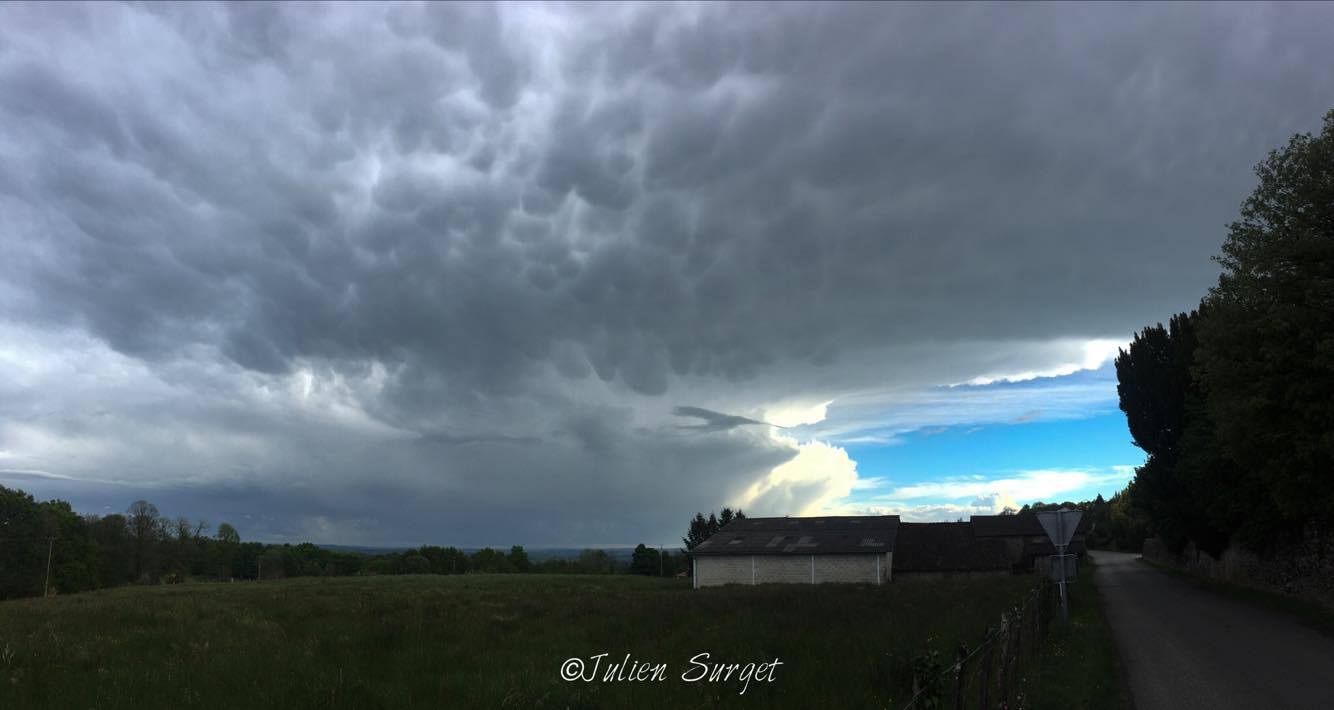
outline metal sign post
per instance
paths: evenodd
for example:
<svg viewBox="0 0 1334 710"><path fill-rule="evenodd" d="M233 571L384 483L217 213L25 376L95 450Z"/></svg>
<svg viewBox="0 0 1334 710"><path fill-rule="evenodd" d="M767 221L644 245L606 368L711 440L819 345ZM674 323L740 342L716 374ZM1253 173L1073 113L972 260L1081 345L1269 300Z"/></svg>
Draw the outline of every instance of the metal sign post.
<svg viewBox="0 0 1334 710"><path fill-rule="evenodd" d="M1082 516L1081 511L1064 509L1037 513L1037 517L1044 530L1055 546L1058 554L1051 557L1051 568L1049 572L1059 583L1062 617L1063 621L1068 621L1067 583L1072 582L1075 572L1072 556L1065 553Z"/></svg>
<svg viewBox="0 0 1334 710"><path fill-rule="evenodd" d="M1060 571L1060 577L1059 586L1062 617L1062 622L1068 622L1068 606L1066 586L1066 578L1064 572L1064 564L1062 563ZM1059 557L1055 561L1064 559L1065 555L1065 546L1063 545L1058 548L1058 553Z"/></svg>

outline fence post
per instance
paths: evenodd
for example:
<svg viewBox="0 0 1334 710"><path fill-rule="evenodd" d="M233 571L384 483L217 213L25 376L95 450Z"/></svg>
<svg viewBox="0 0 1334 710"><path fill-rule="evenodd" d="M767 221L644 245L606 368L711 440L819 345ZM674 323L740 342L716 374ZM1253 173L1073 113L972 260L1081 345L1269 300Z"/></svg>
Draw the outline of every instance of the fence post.
<svg viewBox="0 0 1334 710"><path fill-rule="evenodd" d="M1048 628L1049 619L1045 605L1045 597L1043 589L1039 589L1037 598L1039 633L1045 645ZM1043 649L1039 648L1039 658Z"/></svg>
<svg viewBox="0 0 1334 710"><path fill-rule="evenodd" d="M1031 634L1030 658L1036 661L1039 657L1042 645L1041 622L1040 591L1035 590L1030 596L1029 602L1032 607Z"/></svg>
<svg viewBox="0 0 1334 710"><path fill-rule="evenodd" d="M955 686L955 710L963 710L964 706L964 686L965 670L967 655L967 648L960 642L957 651L957 670Z"/></svg>
<svg viewBox="0 0 1334 710"><path fill-rule="evenodd" d="M1037 608L1037 599L1036 594L1030 594L1027 604L1029 608L1029 625L1030 629L1029 658L1036 659L1039 647Z"/></svg>
<svg viewBox="0 0 1334 710"><path fill-rule="evenodd" d="M982 665L979 709L984 710L989 710L990 683L994 646L996 634L988 630L987 638L984 642L985 646L981 660Z"/></svg>
<svg viewBox="0 0 1334 710"><path fill-rule="evenodd" d="M1000 644L1000 696L1001 704L1008 706L1009 700L1009 686L1010 682L1009 661L1010 617L1008 612L1002 615L1001 634L999 638Z"/></svg>
<svg viewBox="0 0 1334 710"><path fill-rule="evenodd" d="M1023 659L1023 637L1026 624L1023 604L1014 610L1017 615L1018 626L1015 638L1015 645L1013 654L1016 668L1014 669L1018 671Z"/></svg>

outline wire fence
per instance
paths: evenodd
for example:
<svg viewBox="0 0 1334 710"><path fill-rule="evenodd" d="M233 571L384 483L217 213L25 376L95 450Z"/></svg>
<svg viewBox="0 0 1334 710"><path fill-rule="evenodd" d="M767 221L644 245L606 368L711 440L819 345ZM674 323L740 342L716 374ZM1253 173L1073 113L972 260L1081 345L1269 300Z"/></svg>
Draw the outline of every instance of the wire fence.
<svg viewBox="0 0 1334 710"><path fill-rule="evenodd" d="M961 644L951 658L943 658L938 653L928 652L914 660L913 694L902 710L969 709L989 710L1022 708L1026 706L1025 679L1037 666L1053 617L1060 613L1055 585L1044 579L1010 609L1003 613L998 625L987 629L981 641L971 648Z"/></svg>

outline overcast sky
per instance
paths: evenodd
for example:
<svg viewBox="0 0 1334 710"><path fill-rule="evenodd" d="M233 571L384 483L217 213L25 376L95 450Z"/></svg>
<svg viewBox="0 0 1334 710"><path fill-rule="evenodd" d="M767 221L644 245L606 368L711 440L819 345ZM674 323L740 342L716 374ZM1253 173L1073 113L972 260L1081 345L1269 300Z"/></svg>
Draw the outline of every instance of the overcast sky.
<svg viewBox="0 0 1334 710"><path fill-rule="evenodd" d="M753 514L896 512L914 519L950 519L1015 503L1115 492L1141 461L1118 411L1109 360L1137 329L1195 305L1216 276L1215 254L1263 155L1334 108L1334 7L1327 5L399 5L5 4L0 7L0 484L71 501L82 512L113 513L144 497L168 514L232 522L246 539L347 543L566 546L674 542L694 511L739 504Z"/></svg>

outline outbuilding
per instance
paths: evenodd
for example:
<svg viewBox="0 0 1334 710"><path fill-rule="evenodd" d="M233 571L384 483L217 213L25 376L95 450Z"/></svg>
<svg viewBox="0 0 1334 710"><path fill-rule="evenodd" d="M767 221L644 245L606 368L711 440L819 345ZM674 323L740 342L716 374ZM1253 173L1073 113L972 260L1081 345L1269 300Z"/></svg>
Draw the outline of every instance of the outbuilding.
<svg viewBox="0 0 1334 710"><path fill-rule="evenodd" d="M805 583L812 584L836 582L881 584L891 579L896 538L900 521L898 516L828 516L799 518L737 518L692 550L694 587L730 584Z"/></svg>
<svg viewBox="0 0 1334 710"><path fill-rule="evenodd" d="M1033 511L1010 515L975 515L970 518L974 536L979 541L999 542L1004 545L1016 571L1021 572L1039 571L1044 573L1052 555L1057 552ZM1085 539L1088 528L1088 516L1084 516L1077 526L1067 552L1082 556L1086 551Z"/></svg>
<svg viewBox="0 0 1334 710"><path fill-rule="evenodd" d="M935 523L901 523L898 532L893 572L896 579L931 579L999 575L1008 575L1014 571L1014 562L1005 541L1001 539L975 536L971 522L939 522Z"/></svg>

